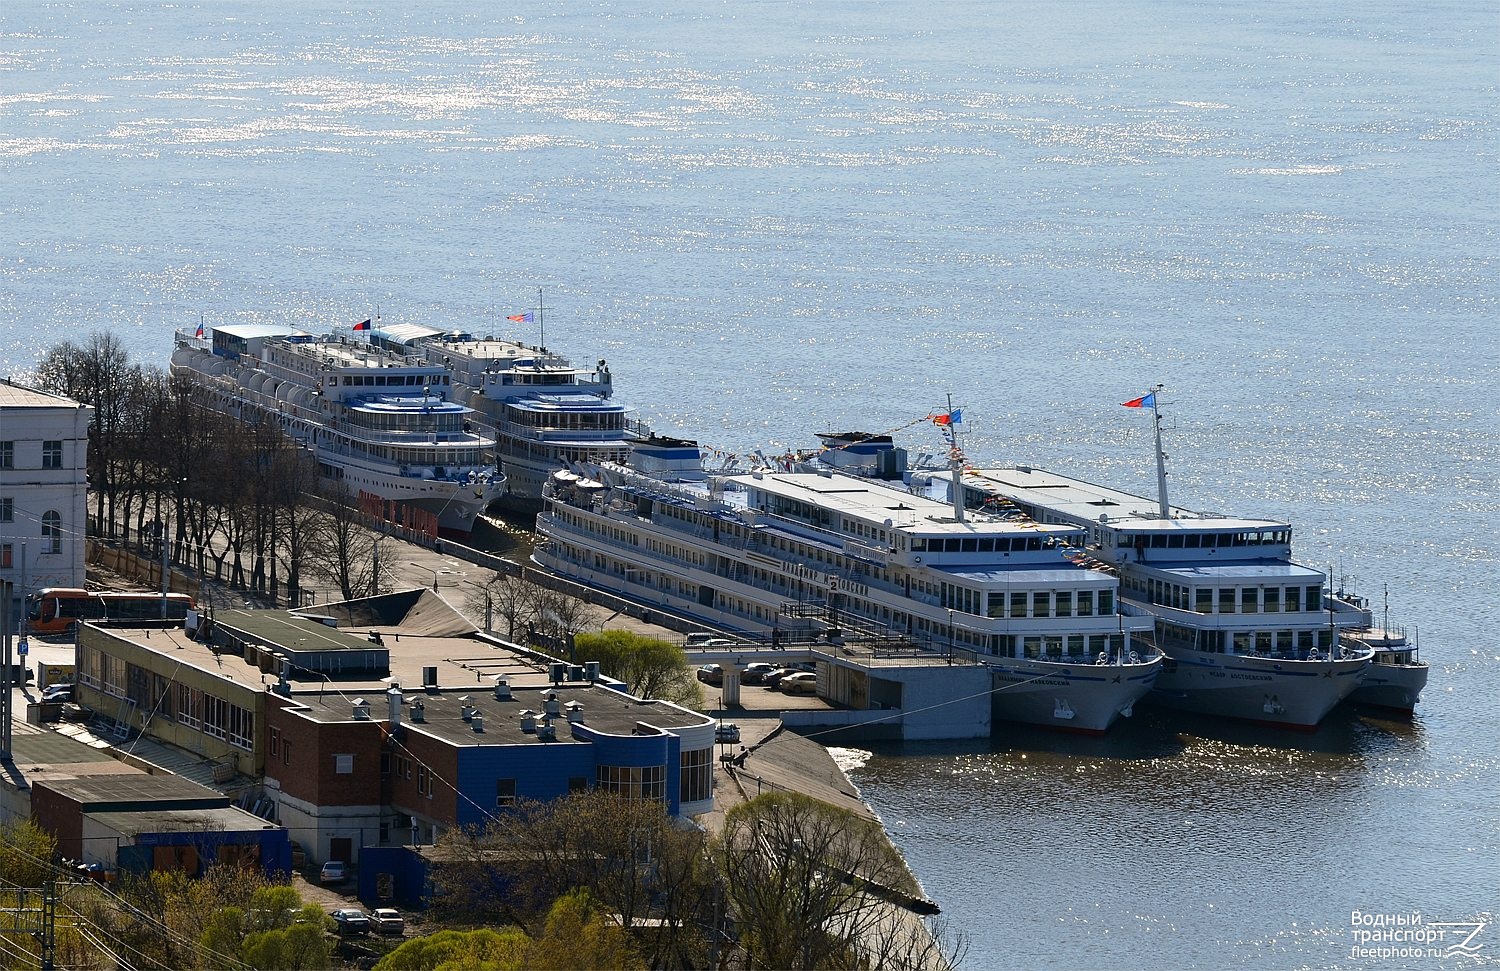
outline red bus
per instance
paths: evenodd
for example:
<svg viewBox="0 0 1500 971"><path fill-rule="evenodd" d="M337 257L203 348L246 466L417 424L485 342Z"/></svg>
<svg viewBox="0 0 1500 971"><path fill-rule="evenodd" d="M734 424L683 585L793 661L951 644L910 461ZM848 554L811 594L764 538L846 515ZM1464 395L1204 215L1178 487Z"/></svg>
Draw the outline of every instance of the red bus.
<svg viewBox="0 0 1500 971"><path fill-rule="evenodd" d="M26 597L26 622L28 631L39 634L67 633L80 621L98 620L117 621L183 620L194 605L192 598L184 594L173 593L164 595L156 592L116 592L92 591L76 588L46 588Z"/></svg>

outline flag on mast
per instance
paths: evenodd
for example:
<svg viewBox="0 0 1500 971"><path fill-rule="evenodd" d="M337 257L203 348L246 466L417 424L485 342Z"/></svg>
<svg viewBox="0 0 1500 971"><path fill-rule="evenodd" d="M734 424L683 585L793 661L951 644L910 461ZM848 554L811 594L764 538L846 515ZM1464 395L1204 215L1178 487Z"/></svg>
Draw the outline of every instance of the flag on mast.
<svg viewBox="0 0 1500 971"><path fill-rule="evenodd" d="M368 318L353 326L353 331L370 331L372 323L372 318Z"/></svg>
<svg viewBox="0 0 1500 971"><path fill-rule="evenodd" d="M1155 391L1129 401L1122 403L1122 407L1135 408L1140 408L1155 407L1156 402L1155 397Z"/></svg>
<svg viewBox="0 0 1500 971"><path fill-rule="evenodd" d="M195 337L200 339L205 337L205 330L204 325L200 323L196 328Z"/></svg>
<svg viewBox="0 0 1500 971"><path fill-rule="evenodd" d="M533 321L534 317L532 312L523 312L525 313L510 315L506 318L510 321L528 323Z"/></svg>
<svg viewBox="0 0 1500 971"><path fill-rule="evenodd" d="M932 415L932 419L933 423L940 426L946 426L954 424L958 424L962 422L962 413L961 409L955 409L948 413Z"/></svg>

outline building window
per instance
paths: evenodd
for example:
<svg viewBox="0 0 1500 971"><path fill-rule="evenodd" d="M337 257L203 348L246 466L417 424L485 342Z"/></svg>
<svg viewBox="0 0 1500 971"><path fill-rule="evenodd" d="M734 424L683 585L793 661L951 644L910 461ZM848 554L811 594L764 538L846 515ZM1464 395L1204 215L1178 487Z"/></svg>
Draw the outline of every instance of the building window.
<svg viewBox="0 0 1500 971"><path fill-rule="evenodd" d="M353 774L354 768L354 758L353 754L336 754L333 756L334 762L334 770L336 774Z"/></svg>
<svg viewBox="0 0 1500 971"><path fill-rule="evenodd" d="M186 727L197 729L201 727L202 707L202 693L179 682L178 687L177 712L177 720Z"/></svg>
<svg viewBox="0 0 1500 971"><path fill-rule="evenodd" d="M712 789L712 748L708 749L683 750L680 757L681 765L680 800L685 803L702 801L710 798Z"/></svg>
<svg viewBox="0 0 1500 971"><path fill-rule="evenodd" d="M55 511L47 511L42 518L42 526L43 548L42 552L55 554L61 552L61 515Z"/></svg>
<svg viewBox="0 0 1500 971"><path fill-rule="evenodd" d="M43 442L43 469L62 469L62 462L63 444L61 440L49 440Z"/></svg>
<svg viewBox="0 0 1500 971"><path fill-rule="evenodd" d="M229 705L224 700L214 696L205 694L203 701L203 732L215 738L224 739L227 734L228 711Z"/></svg>
<svg viewBox="0 0 1500 971"><path fill-rule="evenodd" d="M516 802L516 780L512 778L496 778L496 807L507 807L514 806Z"/></svg>
<svg viewBox="0 0 1500 971"><path fill-rule="evenodd" d="M391 773L391 754L388 752L382 752L380 756L380 773L383 778L388 778Z"/></svg>
<svg viewBox="0 0 1500 971"><path fill-rule="evenodd" d="M0 544L0 569L9 569L13 567L13 549L11 543Z"/></svg>
<svg viewBox="0 0 1500 971"><path fill-rule="evenodd" d="M623 767L601 765L596 768L596 781L598 788L633 800L648 799L665 800L665 766Z"/></svg>
<svg viewBox="0 0 1500 971"><path fill-rule="evenodd" d="M271 728L269 731L269 745L270 755L275 757L280 755L281 734L279 728Z"/></svg>
<svg viewBox="0 0 1500 971"><path fill-rule="evenodd" d="M14 468L14 441L0 441L0 468L6 469L10 469Z"/></svg>
<svg viewBox="0 0 1500 971"><path fill-rule="evenodd" d="M0 498L0 522L13 522L14 518L13 498L9 497Z"/></svg>
<svg viewBox="0 0 1500 971"><path fill-rule="evenodd" d="M587 791L588 787L588 782L587 777L581 776L569 777L568 786L568 790L570 793Z"/></svg>

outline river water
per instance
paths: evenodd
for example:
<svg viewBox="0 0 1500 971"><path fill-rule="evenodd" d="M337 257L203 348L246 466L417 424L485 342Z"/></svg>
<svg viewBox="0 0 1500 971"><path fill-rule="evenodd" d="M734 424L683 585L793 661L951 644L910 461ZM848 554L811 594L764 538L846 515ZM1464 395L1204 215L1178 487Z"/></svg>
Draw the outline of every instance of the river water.
<svg viewBox="0 0 1500 971"><path fill-rule="evenodd" d="M1146 711L1101 741L1008 730L989 744L910 745L854 754L855 776L932 896L971 938L971 968L1459 968L1500 957L1500 921L1475 936L1476 956L1356 954L1352 912L1474 923L1500 914L1499 628L1500 422L1497 418L1497 19L1485 3L930 2L556 3L6 3L0 8L0 372L23 375L51 343L108 328L142 361L165 364L173 327L259 320L343 329L368 316L494 333L543 295L543 326L522 335L584 360L608 358L621 396L649 422L729 453L807 446L815 430L893 430L915 452L940 445L923 416L954 396L974 460L1042 465L1141 491L1154 487L1146 420L1116 404L1164 382L1174 503L1291 520L1299 560L1329 569L1419 632L1433 680L1412 723L1341 713L1313 736L1287 736Z"/></svg>

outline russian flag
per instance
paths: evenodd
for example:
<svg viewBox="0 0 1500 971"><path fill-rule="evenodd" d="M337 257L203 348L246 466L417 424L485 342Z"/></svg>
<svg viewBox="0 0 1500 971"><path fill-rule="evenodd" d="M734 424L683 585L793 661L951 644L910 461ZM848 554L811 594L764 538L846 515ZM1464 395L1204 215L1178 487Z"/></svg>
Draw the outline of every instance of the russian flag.
<svg viewBox="0 0 1500 971"><path fill-rule="evenodd" d="M1155 393L1151 392L1141 397L1122 403L1122 406L1130 408L1141 408L1150 407L1154 408L1156 403L1155 397Z"/></svg>
<svg viewBox="0 0 1500 971"><path fill-rule="evenodd" d="M370 331L372 323L372 318L368 318L353 326L353 331Z"/></svg>
<svg viewBox="0 0 1500 971"><path fill-rule="evenodd" d="M520 314L510 315L506 318L510 321L517 322L526 322L528 323L533 321L533 312L526 312Z"/></svg>
<svg viewBox="0 0 1500 971"><path fill-rule="evenodd" d="M196 328L195 337L200 339L205 337L205 330L204 326L200 323Z"/></svg>

